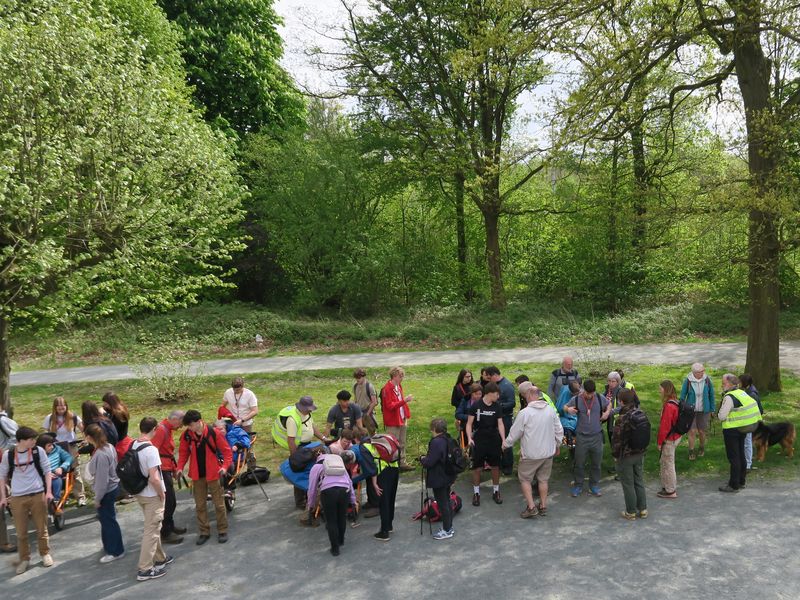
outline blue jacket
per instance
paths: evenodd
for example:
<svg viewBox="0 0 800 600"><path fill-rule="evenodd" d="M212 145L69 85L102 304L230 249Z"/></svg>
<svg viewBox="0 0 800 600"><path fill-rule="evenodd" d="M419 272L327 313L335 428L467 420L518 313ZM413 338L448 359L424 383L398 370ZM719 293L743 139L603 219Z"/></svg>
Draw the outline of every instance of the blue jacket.
<svg viewBox="0 0 800 600"><path fill-rule="evenodd" d="M559 415L561 423L564 429L575 431L577 427L577 423L578 419L577 415L571 415L564 411L564 407L572 397L572 395L568 386L562 386L556 405L557 411Z"/></svg>
<svg viewBox="0 0 800 600"><path fill-rule="evenodd" d="M458 407L456 411L456 419L461 420L465 426L469 416L469 408L471 404L471 396L466 396L461 402Z"/></svg>
<svg viewBox="0 0 800 600"><path fill-rule="evenodd" d="M51 472L60 467L65 471L68 471L73 461L71 454L56 444L52 452L47 455L49 462Z"/></svg>
<svg viewBox="0 0 800 600"><path fill-rule="evenodd" d="M513 416L513 412L516 404L516 391L513 383L510 382L506 377L502 377L497 383L500 392L498 401L503 411L504 418Z"/></svg>
<svg viewBox="0 0 800 600"><path fill-rule="evenodd" d="M239 446L239 449L247 449L251 447L251 440L249 434L241 427L237 425L232 425L226 433L226 440L231 448L235 445Z"/></svg>
<svg viewBox="0 0 800 600"><path fill-rule="evenodd" d="M715 397L713 384L710 377L706 376L703 394L703 413L712 413L716 411ZM687 402L691 405L696 405L696 396L693 387L687 378L684 378L679 397L681 402Z"/></svg>

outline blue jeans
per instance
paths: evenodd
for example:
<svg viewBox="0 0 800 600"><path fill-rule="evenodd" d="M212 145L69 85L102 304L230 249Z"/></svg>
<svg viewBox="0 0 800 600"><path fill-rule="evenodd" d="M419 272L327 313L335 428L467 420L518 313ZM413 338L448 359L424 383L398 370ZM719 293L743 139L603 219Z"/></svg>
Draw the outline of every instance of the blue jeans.
<svg viewBox="0 0 800 600"><path fill-rule="evenodd" d="M60 499L63 486L63 479L59 476L54 475L51 481L52 493L54 501L57 504Z"/></svg>
<svg viewBox="0 0 800 600"><path fill-rule="evenodd" d="M97 514L101 525L101 537L104 549L107 555L118 556L124 553L124 548L121 531L116 518L115 504L118 491L118 487L116 487L104 495L97 510Z"/></svg>
<svg viewBox="0 0 800 600"><path fill-rule="evenodd" d="M753 450L752 439L752 433L747 433L745 438L744 447L744 452L746 464L746 468L750 469L752 465Z"/></svg>

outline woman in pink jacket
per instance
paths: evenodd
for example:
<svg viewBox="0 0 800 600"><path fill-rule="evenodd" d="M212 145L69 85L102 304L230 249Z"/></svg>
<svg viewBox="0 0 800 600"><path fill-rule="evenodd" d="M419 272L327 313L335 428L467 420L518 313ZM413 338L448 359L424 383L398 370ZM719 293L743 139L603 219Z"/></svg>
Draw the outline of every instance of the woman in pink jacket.
<svg viewBox="0 0 800 600"><path fill-rule="evenodd" d="M660 476L662 488L656 495L661 498L674 499L678 496L676 490L677 480L675 465L675 454L676 448L680 441L681 435L671 431L678 420L679 408L676 389L673 383L669 380L663 380L660 385L660 395L663 403L657 440L657 444L660 451Z"/></svg>

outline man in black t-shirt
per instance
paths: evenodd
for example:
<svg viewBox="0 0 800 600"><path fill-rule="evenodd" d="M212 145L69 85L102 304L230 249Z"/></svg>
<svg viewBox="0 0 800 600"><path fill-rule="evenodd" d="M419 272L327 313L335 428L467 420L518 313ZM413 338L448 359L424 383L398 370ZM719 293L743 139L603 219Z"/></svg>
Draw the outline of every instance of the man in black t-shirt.
<svg viewBox="0 0 800 600"><path fill-rule="evenodd" d="M484 397L469 408L469 415L467 423L467 432L469 444L472 449L473 471L473 506L480 506L480 476L484 463L488 464L491 468L493 487L493 500L498 504L502 504L499 488L500 465L502 457L502 442L505 438L506 433L503 421L503 410L497 401L499 397L499 389L496 383L490 381L484 388Z"/></svg>

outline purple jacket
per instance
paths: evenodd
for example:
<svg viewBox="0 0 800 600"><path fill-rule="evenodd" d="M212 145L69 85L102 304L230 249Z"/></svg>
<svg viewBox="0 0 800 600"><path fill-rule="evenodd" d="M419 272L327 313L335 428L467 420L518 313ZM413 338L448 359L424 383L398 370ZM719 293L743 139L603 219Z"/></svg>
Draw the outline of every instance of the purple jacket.
<svg viewBox="0 0 800 600"><path fill-rule="evenodd" d="M347 489L349 492L351 504L356 504L355 494L352 482L349 475L346 473L342 475L324 475L324 465L322 461L322 455L317 463L312 468L309 475L308 500L307 507L315 507L318 493L329 488L340 487Z"/></svg>

